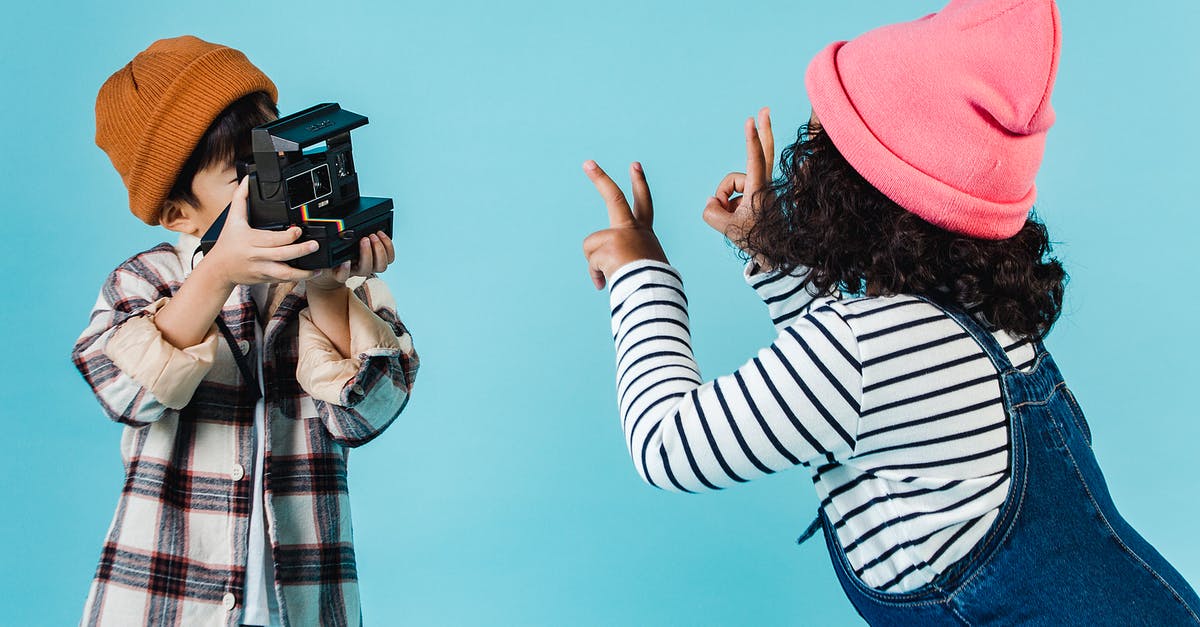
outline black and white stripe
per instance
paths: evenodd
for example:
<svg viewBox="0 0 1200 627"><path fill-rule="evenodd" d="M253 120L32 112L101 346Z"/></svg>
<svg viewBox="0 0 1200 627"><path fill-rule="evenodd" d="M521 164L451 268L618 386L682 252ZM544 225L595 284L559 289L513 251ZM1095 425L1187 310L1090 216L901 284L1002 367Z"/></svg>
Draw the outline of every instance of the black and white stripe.
<svg viewBox="0 0 1200 627"><path fill-rule="evenodd" d="M680 276L667 264L644 261L622 267L611 283L613 335L617 351L617 393L626 441L637 470L648 483L664 489L689 492L720 489L800 464L809 467L823 507L853 567L867 584L888 591L912 590L929 581L972 548L987 531L1008 489L1008 436L996 371L979 346L950 318L927 303L910 296L840 300L804 289L802 272L746 277L763 299L778 330L778 338L734 373L705 382L692 355L686 301ZM1020 368L1033 364L1033 347L1002 332L996 335Z"/></svg>

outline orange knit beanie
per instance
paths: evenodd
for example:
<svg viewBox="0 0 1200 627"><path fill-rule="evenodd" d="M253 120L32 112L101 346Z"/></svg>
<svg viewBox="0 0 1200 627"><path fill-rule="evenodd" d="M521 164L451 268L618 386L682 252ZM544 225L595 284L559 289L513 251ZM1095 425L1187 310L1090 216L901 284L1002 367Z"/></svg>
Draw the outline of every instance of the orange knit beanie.
<svg viewBox="0 0 1200 627"><path fill-rule="evenodd" d="M207 129L221 111L240 98L257 91L267 92L274 102L278 96L275 84L239 51L190 36L157 40L108 79L100 89L96 103L96 144L106 152L128 189L131 212L149 225L158 224L161 208L183 165Z"/></svg>

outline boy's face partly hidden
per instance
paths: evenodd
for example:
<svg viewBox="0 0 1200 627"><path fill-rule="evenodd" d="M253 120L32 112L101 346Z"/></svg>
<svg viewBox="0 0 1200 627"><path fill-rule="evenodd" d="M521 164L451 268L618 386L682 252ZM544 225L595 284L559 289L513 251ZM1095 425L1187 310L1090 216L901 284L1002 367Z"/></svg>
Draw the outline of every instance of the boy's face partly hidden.
<svg viewBox="0 0 1200 627"><path fill-rule="evenodd" d="M235 165L231 162L213 165L198 171L192 181L192 192L198 203L198 207L183 201L170 203L164 209L160 221L163 226L171 231L190 234L198 237L202 236L231 201L238 185Z"/></svg>

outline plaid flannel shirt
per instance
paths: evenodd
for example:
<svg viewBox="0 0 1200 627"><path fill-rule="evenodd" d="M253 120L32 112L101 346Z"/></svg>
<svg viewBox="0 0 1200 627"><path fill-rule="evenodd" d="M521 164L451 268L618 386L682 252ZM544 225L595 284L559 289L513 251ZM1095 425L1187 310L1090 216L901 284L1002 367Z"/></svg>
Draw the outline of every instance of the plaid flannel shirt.
<svg viewBox="0 0 1200 627"><path fill-rule="evenodd" d="M108 415L125 426L121 446L126 478L85 607L83 625L236 625L241 616L252 492L249 471L255 456L253 425L259 382L244 379L226 342L214 324L201 344L181 350L164 341L153 322L153 314L176 292L189 273L196 238L184 236L178 248L165 243L123 262L106 280L87 327L75 345L72 358ZM220 314L241 350L252 359L262 349L266 412L264 502L276 577L274 588L285 625L341 625L361 623L347 484L347 449L366 443L381 433L406 405L419 362L386 284L375 276L354 284L349 316L353 357L345 360L309 318L303 283L275 285L260 347L255 342L256 309L247 286L236 288Z"/></svg>

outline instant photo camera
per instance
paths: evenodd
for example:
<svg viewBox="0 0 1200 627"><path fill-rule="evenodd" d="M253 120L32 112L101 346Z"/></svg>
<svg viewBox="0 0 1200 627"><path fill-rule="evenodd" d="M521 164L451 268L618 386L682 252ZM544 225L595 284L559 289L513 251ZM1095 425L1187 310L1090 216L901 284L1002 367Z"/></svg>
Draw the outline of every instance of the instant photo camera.
<svg viewBox="0 0 1200 627"><path fill-rule="evenodd" d="M358 257L358 240L379 230L392 237L393 200L389 198L361 197L352 152L350 131L368 123L368 118L343 109L336 103L322 103L251 130L252 161L237 161L237 177L249 176L248 222L254 229L285 230L294 225L304 228L300 241L318 241L318 251L288 262L291 266L303 269L331 268ZM229 210L228 205L203 237L200 249L206 253L215 245Z"/></svg>

